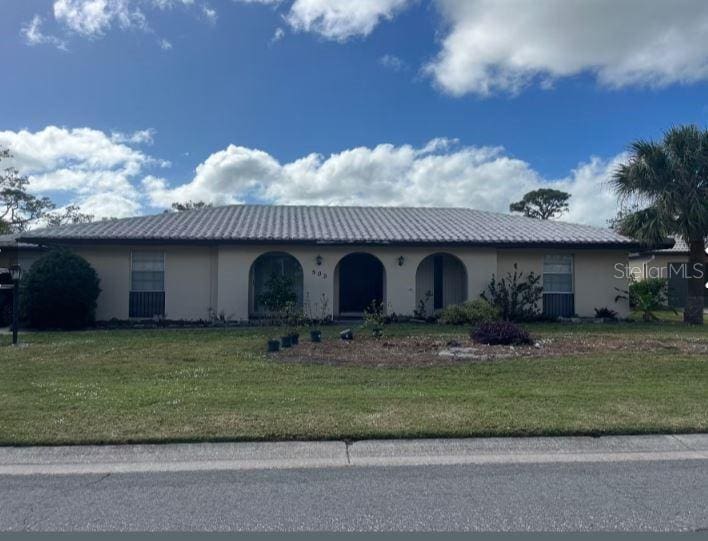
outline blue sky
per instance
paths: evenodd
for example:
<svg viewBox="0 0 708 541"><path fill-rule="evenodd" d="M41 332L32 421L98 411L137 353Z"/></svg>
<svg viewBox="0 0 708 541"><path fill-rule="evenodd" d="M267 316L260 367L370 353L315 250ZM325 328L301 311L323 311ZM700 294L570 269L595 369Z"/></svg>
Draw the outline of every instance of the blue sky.
<svg viewBox="0 0 708 541"><path fill-rule="evenodd" d="M601 186L631 139L656 137L673 124L693 122L705 127L708 115L706 10L701 2L687 2L688 14L678 16L658 5L639 15L627 1L627 9L611 10L607 2L588 3L582 14L560 9L553 0L502 9L485 2L381 0L370 4L329 0L262 2L179 0L2 0L0 40L5 76L0 89L0 143L11 147L19 167L31 177L33 189L63 204L74 202L99 216L157 212L172 200L203 199L218 203L249 201L286 203L458 205L502 210L525 190L549 183L573 192L570 219L600 224L616 210L612 199ZM624 13L647 30L629 38L605 32Z"/></svg>

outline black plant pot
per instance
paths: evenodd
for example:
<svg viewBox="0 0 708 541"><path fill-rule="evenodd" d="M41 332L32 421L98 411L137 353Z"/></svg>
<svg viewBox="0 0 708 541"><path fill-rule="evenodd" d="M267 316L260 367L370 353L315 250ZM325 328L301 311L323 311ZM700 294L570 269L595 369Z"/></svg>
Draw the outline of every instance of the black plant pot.
<svg viewBox="0 0 708 541"><path fill-rule="evenodd" d="M321 342L321 331L319 330L311 330L310 333L310 338L312 342Z"/></svg>
<svg viewBox="0 0 708 541"><path fill-rule="evenodd" d="M268 352L275 352L279 351L280 347L280 342L277 340L272 339L267 341Z"/></svg>
<svg viewBox="0 0 708 541"><path fill-rule="evenodd" d="M291 341L291 345L293 345L294 346L299 344L299 335L298 333L294 333L290 335Z"/></svg>
<svg viewBox="0 0 708 541"><path fill-rule="evenodd" d="M291 338L290 336L282 336L281 339L281 347L283 348L287 348L291 347L292 343Z"/></svg>

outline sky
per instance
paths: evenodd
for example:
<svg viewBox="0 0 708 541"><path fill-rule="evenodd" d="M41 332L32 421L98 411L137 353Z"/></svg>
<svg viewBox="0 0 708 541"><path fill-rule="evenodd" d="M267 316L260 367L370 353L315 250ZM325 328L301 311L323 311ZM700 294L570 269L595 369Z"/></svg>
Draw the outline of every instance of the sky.
<svg viewBox="0 0 708 541"><path fill-rule="evenodd" d="M201 200L215 204L250 203L357 205L455 206L506 212L510 203L534 188L555 187L573 194L565 220L603 226L618 208L607 182L634 139L658 139L672 124L695 123L704 128L708 120L708 3L703 0L595 0L591 2L556 0L49 0L0 0L0 51L3 65L0 89L0 146L8 147L14 157L0 166L14 165L30 178L30 190L63 206L74 203L97 218L159 213L176 201Z"/></svg>

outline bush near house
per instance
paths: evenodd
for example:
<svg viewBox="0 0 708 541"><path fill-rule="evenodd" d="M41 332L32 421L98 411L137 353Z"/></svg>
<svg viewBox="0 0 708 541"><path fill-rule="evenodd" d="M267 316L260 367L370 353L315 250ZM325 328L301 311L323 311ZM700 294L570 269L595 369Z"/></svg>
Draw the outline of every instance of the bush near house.
<svg viewBox="0 0 708 541"><path fill-rule="evenodd" d="M541 276L531 272L526 275L518 270L518 266L515 262L513 273L509 272L498 280L494 274L486 290L479 294L482 298L498 309L502 320L507 321L530 321L538 319L541 315L539 309L542 300L543 288L540 284Z"/></svg>
<svg viewBox="0 0 708 541"><path fill-rule="evenodd" d="M96 302L100 291L98 274L85 259L65 249L57 249L50 252L37 261L24 276L21 283L21 312L29 325L39 329L76 329L86 327L93 324L95 320Z"/></svg>
<svg viewBox="0 0 708 541"><path fill-rule="evenodd" d="M496 321L484 323L472 330L470 334L472 339L479 343L490 345L519 345L530 344L532 341L528 332L519 326L511 322L505 321Z"/></svg>
<svg viewBox="0 0 708 541"><path fill-rule="evenodd" d="M444 324L457 325L478 325L482 323L499 320L500 316L500 311L484 299L477 299L460 304L450 305L443 309L440 313L439 321Z"/></svg>

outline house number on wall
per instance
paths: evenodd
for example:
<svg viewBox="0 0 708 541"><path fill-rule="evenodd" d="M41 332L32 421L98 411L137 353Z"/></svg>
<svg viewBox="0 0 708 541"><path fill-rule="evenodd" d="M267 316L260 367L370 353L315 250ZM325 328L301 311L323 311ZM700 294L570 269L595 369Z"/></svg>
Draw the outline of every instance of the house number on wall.
<svg viewBox="0 0 708 541"><path fill-rule="evenodd" d="M312 271L312 275L323 279L327 279L327 273L313 269Z"/></svg>

